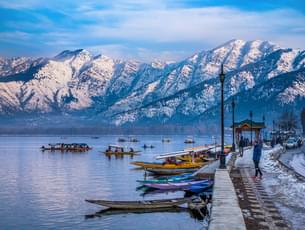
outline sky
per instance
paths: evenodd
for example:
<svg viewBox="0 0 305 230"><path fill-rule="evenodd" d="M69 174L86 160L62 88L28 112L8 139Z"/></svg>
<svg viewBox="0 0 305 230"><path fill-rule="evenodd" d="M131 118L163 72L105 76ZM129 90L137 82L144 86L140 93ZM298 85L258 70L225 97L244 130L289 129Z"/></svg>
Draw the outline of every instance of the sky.
<svg viewBox="0 0 305 230"><path fill-rule="evenodd" d="M35 0L0 0L0 56L9 57L17 56L52 57L64 50L71 50L83 48L88 50L94 54L103 54L114 58L125 59L135 59L141 61L149 62L157 59L169 61L176 61L203 50L208 50L220 45L232 39L254 40L258 39L270 41L284 47L305 49L305 0L178 0L51 0L47 1Z"/></svg>

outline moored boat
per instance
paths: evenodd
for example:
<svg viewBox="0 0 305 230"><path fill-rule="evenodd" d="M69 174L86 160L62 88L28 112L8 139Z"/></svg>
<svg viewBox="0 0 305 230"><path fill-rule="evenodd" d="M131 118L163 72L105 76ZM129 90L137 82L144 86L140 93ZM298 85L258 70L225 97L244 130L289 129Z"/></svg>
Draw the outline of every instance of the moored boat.
<svg viewBox="0 0 305 230"><path fill-rule="evenodd" d="M131 201L119 201L99 200L86 200L87 202L107 207L115 209L152 209L161 208L176 207L190 201L190 198L178 198L174 199L170 199L156 200L151 200Z"/></svg>
<svg viewBox="0 0 305 230"><path fill-rule="evenodd" d="M146 171L159 175L177 175L185 173L193 173L198 169L196 168L145 168Z"/></svg>
<svg viewBox="0 0 305 230"><path fill-rule="evenodd" d="M194 185L209 185L210 183L211 182L207 179L203 180L194 181L180 182L174 182L162 183L153 183L143 184L146 186L152 188L164 190L182 189L186 189Z"/></svg>
<svg viewBox="0 0 305 230"><path fill-rule="evenodd" d="M189 174L185 174L177 176L173 176L164 178L149 180L138 180L136 181L143 184L148 183L159 183L176 182L190 180L194 178L191 173L187 173Z"/></svg>

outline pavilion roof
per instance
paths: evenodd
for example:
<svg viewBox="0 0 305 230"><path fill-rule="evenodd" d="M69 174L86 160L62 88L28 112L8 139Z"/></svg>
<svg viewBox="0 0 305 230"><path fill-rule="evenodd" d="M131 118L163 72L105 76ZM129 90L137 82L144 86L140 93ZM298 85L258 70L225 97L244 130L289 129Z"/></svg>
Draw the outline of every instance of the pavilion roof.
<svg viewBox="0 0 305 230"><path fill-rule="evenodd" d="M238 128L251 127L251 120L249 119L244 120L239 122L235 122L234 125L235 128ZM264 122L260 122L252 121L252 128L256 129L258 129L256 128L261 129L266 127Z"/></svg>

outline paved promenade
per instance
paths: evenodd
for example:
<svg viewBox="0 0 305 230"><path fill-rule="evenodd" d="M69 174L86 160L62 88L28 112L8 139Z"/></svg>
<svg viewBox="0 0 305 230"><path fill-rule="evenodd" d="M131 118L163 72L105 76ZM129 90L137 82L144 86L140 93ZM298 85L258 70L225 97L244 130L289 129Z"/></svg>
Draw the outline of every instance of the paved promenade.
<svg viewBox="0 0 305 230"><path fill-rule="evenodd" d="M213 194L212 209L211 219L209 227L209 230L224 230L228 229L233 230L233 229L240 230L245 230L246 228L242 212L239 206L238 201L233 184L230 178L228 170L217 169L215 175L215 182L213 190Z"/></svg>
<svg viewBox="0 0 305 230"><path fill-rule="evenodd" d="M250 150L245 151L243 157L238 157L235 163L235 168L231 174L232 179L239 198L239 204L242 210L246 225L247 229L290 229L289 227L282 217L272 200L267 193L261 183L261 181L256 181L251 178L254 174L254 167L252 159L252 149L248 149Z"/></svg>

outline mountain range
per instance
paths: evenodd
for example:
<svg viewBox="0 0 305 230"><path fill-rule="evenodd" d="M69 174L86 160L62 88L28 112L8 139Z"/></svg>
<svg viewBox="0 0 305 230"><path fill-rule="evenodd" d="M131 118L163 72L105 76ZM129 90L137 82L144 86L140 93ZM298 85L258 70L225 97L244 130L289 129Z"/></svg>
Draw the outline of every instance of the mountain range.
<svg viewBox="0 0 305 230"><path fill-rule="evenodd" d="M62 126L93 125L133 126L142 125L160 125L173 124L196 126L197 124L206 125L218 124L219 118L220 86L219 78L220 66L224 63L225 77L225 94L226 124L229 125L231 120L231 100L235 99L237 120L247 118L250 110L254 111L254 120L260 121L263 114L269 122L277 118L282 111L293 109L297 115L305 105L305 51L280 47L267 41L253 40L255 41L231 40L211 50L199 52L181 61L175 62L156 61L151 63L144 63L133 60L118 60L102 55L95 56L83 49L71 51L67 50L52 58L31 58L27 57L5 58L0 58L0 119L2 123L23 124L34 126L48 124Z"/></svg>

